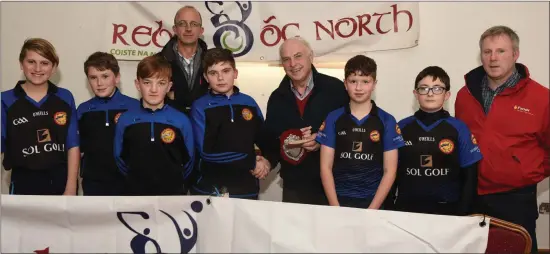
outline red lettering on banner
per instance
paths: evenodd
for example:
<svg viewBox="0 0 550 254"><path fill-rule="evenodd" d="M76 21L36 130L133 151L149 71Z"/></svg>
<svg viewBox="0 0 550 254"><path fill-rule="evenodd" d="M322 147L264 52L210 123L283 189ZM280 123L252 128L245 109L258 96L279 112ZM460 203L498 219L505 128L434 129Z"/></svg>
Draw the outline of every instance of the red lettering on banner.
<svg viewBox="0 0 550 254"><path fill-rule="evenodd" d="M154 45L160 48L161 48L165 45L160 45L158 42L158 37L163 35L161 34L164 32L166 32L170 38L173 36L171 32L167 30L162 28L162 21L156 21L159 27L158 28L153 34L152 36L152 40Z"/></svg>
<svg viewBox="0 0 550 254"><path fill-rule="evenodd" d="M135 28L134 29L132 33L132 40L135 45L143 47L147 46L151 43L150 36L151 38L152 28L150 27L143 26L139 26ZM140 43L136 40L136 36L139 35L148 35L149 41L148 39L146 43ZM140 30L145 28L145 32L141 32Z"/></svg>
<svg viewBox="0 0 550 254"><path fill-rule="evenodd" d="M333 21L331 20L326 20L329 22L330 26L330 30L328 29L324 26L318 21L316 21L314 22L316 31L316 40L321 40L319 33L319 28L323 29L333 40L334 38L334 28Z"/></svg>
<svg viewBox="0 0 550 254"><path fill-rule="evenodd" d="M131 42L135 45L141 47L146 47L152 43L161 49L164 45L159 44L159 38L163 36L164 32L170 38L172 37L172 33L166 29L162 28L162 21L155 21L158 27L153 33L153 28L150 26L140 25L136 27L132 30L131 37ZM113 31L112 44L118 44L118 41L125 45L130 45L125 37L126 33L128 30L128 26L124 24L113 24Z"/></svg>
<svg viewBox="0 0 550 254"><path fill-rule="evenodd" d="M392 30L391 29L387 31L382 31L380 25L381 20L383 16L387 14L392 14L389 12L385 13L379 14L377 13L375 13L371 16L379 16L379 17L376 23L376 30L381 34L385 34Z"/></svg>
<svg viewBox="0 0 550 254"><path fill-rule="evenodd" d="M395 5L391 5L391 6L393 10L393 16L394 28L394 32L398 32L398 28L397 15L401 13L404 13L408 15L409 25L407 31L409 31L413 24L413 17L411 13L407 10L403 10L397 11L397 4L393 4Z"/></svg>
<svg viewBox="0 0 550 254"><path fill-rule="evenodd" d="M370 21L371 17L369 14L365 14L357 16L359 25L359 36L362 36L363 34L363 30L365 30L367 34L373 35L371 34L373 34L372 30L371 32L367 26ZM364 22L363 23L363 18L366 18L366 21Z"/></svg>
<svg viewBox="0 0 550 254"><path fill-rule="evenodd" d="M269 18L263 21L266 25L262 28L262 30L260 34L260 40L264 45L268 47L272 47L278 44L283 38L283 41L287 39L286 30L291 26L296 27L299 31L299 24L297 23L288 23L284 25L282 29L272 24L268 23L277 18L274 16L270 16ZM272 42L268 42L266 38L266 33L269 32L271 36L275 35L275 40Z"/></svg>
<svg viewBox="0 0 550 254"><path fill-rule="evenodd" d="M340 18L335 24L333 20L327 20L327 23L322 24L320 21L314 21L316 36L316 40L322 40L321 34L328 35L331 39L335 40L335 33L338 38L343 38L343 39L351 37L355 35L362 36L365 34L371 35L386 34L392 31L392 26L382 29L382 18L386 15L392 15L393 28L393 32L397 33L399 31L398 26L398 18L399 14L406 14L408 17L408 31L410 30L414 22L411 12L407 10L398 10L397 4L390 5L393 11L388 12L369 14L366 13L355 17L356 18L348 17ZM375 25L376 33L368 27L372 17L377 17ZM383 19L388 23L389 19ZM345 30L346 27L351 30Z"/></svg>
<svg viewBox="0 0 550 254"><path fill-rule="evenodd" d="M112 44L116 44L117 42L117 38L125 45L129 45L126 41L122 36L127 30L127 26L123 24L113 24L113 33ZM119 28L122 28L122 31L119 31Z"/></svg>
<svg viewBox="0 0 550 254"><path fill-rule="evenodd" d="M345 18L341 19L336 23L335 28L337 34L342 38L347 38L351 36L356 32L357 28L357 23L354 18L348 17L350 18ZM340 26L342 23L346 23L347 26L350 26L350 22L352 24L352 28L351 32L347 35L342 34L340 30Z"/></svg>

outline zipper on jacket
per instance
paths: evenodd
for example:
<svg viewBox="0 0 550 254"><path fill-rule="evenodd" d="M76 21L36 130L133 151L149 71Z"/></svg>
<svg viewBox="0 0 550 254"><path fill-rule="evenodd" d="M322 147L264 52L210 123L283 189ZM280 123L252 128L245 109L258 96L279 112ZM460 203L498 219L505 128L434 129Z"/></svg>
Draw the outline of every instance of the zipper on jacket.
<svg viewBox="0 0 550 254"><path fill-rule="evenodd" d="M107 126L108 128L109 124L109 119L108 115L109 117L108 112L110 111L106 110L105 111L105 121L106 119L105 126Z"/></svg>
<svg viewBox="0 0 550 254"><path fill-rule="evenodd" d="M233 124L234 120L234 112L233 107L232 105L230 96L227 97L227 98L229 102L229 105L231 113L231 121Z"/></svg>
<svg viewBox="0 0 550 254"><path fill-rule="evenodd" d="M154 121L151 121L151 133L150 131L151 137L150 135L151 139L151 142L154 142L155 141L154 134ZM154 117L154 113L150 113L153 115Z"/></svg>

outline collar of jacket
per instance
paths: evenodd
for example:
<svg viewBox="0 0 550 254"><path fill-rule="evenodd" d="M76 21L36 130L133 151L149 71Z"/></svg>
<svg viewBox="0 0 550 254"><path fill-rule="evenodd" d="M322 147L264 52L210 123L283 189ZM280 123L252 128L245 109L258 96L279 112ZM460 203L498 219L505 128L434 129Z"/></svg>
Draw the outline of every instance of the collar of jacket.
<svg viewBox="0 0 550 254"><path fill-rule="evenodd" d="M175 60L177 60L177 56L175 54L173 50L173 44L177 43L178 39L176 35L174 35L166 44L163 48L161 52L161 53L165 58L167 60L171 62ZM203 51L203 53L201 57L203 57L205 52L207 51L207 44L203 40L199 38L198 41L198 45Z"/></svg>

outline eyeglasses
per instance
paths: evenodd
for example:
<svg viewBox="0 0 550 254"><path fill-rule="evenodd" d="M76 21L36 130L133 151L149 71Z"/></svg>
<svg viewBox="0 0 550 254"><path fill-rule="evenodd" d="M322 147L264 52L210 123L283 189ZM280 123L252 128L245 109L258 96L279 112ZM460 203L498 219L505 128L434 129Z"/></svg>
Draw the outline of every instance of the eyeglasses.
<svg viewBox="0 0 550 254"><path fill-rule="evenodd" d="M186 23L188 22L184 20L181 20L176 23L176 26L181 27L187 28L187 27L191 26L192 28L196 28L201 27L202 24L194 21L189 22L191 23Z"/></svg>
<svg viewBox="0 0 550 254"><path fill-rule="evenodd" d="M431 88L429 87L420 87L416 88L417 93L423 95L427 95L431 90L434 95L438 95L444 93L447 89L444 87L439 86L435 86Z"/></svg>

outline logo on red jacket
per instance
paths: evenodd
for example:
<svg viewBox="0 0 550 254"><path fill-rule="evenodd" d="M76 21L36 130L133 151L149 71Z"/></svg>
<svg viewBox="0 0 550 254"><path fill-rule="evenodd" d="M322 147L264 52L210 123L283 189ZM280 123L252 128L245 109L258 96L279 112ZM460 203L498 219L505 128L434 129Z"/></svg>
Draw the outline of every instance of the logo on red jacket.
<svg viewBox="0 0 550 254"><path fill-rule="evenodd" d="M161 133L161 140L165 143L169 144L173 142L175 139L176 134L175 133L171 128L165 128Z"/></svg>
<svg viewBox="0 0 550 254"><path fill-rule="evenodd" d="M449 139L444 139L439 142L439 148L443 153L448 154L452 153L454 150L454 146L455 146L453 142Z"/></svg>
<svg viewBox="0 0 550 254"><path fill-rule="evenodd" d="M54 120L56 124L61 125L65 125L67 121L67 113L65 112L58 112L54 114Z"/></svg>
<svg viewBox="0 0 550 254"><path fill-rule="evenodd" d="M280 135L280 145L281 149L280 152L283 159L289 163L294 165L298 165L303 161L307 154L303 148L299 145L291 145L292 141L297 141L301 140L302 132L298 129L291 129L284 132Z"/></svg>

